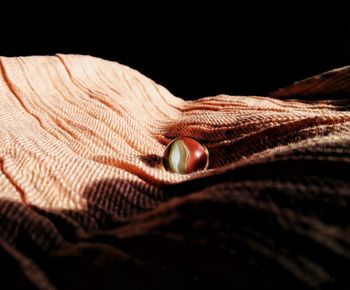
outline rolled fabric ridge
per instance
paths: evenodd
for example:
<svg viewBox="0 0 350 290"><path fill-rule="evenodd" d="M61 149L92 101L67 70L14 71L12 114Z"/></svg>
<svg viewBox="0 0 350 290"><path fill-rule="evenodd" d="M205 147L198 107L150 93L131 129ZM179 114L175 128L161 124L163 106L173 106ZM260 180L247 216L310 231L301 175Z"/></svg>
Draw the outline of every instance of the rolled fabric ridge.
<svg viewBox="0 0 350 290"><path fill-rule="evenodd" d="M349 75L349 67L334 70L319 77L307 79L269 96L234 96L222 95L186 101L173 95L166 89L133 69L117 63L89 56L59 54L55 56L37 56L12 58L0 57L0 250L1 282L4 289L144 289L178 289L185 286L191 289L345 289L350 287L347 270L350 265L349 195L350 119L347 79ZM161 157L167 144L177 136L191 136L206 145L210 153L210 170L183 175L164 171L161 167Z"/></svg>
<svg viewBox="0 0 350 290"><path fill-rule="evenodd" d="M350 96L350 66L346 66L334 69L296 82L291 85L284 88L279 89L276 91L269 94L271 97L284 98L305 97L312 98L310 97L324 98L325 96L346 98Z"/></svg>

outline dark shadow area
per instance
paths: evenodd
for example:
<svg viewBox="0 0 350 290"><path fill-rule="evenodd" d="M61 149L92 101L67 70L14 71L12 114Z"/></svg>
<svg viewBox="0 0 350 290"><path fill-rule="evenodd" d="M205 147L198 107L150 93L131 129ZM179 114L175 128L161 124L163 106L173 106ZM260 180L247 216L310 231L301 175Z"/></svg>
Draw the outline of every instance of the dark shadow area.
<svg viewBox="0 0 350 290"><path fill-rule="evenodd" d="M140 155L139 158L144 164L152 168L158 167L162 166L162 157L154 154L150 154L148 155Z"/></svg>
<svg viewBox="0 0 350 290"><path fill-rule="evenodd" d="M111 180L98 182L87 189L84 193L87 199L93 199L93 204L88 203L86 211L79 212L73 211L47 211L32 207L23 210L32 212L32 220L29 215L27 223L35 226L37 232L50 239L61 238L69 242L62 250L45 253L42 249L33 239L33 232L28 231L23 224L19 225L18 234L11 246L16 247L28 261L33 261L41 272L59 289L175 289L250 289L258 287L267 287L271 289L280 289L279 282L274 281L273 276L260 270L245 258L250 250L240 243L226 246L241 248L242 252L232 256L223 248L216 246L220 239L217 231L208 221L213 218L222 222L228 217L227 212L223 215L215 216L222 207L218 204L203 203L198 210L199 204L185 207L179 212L183 216L180 220L163 224L160 228L154 224L155 233L151 231L141 235L137 234L139 226L136 222L123 223L115 222L116 218L111 218L112 214L104 213L100 216L98 228L102 229L124 227L130 227L129 235L119 239L114 233L102 232L89 236L85 236L73 226L72 222L83 225L89 223L89 213L96 215L96 205L95 196L102 193L95 188L106 188L105 194L110 194L109 189L119 183L120 187L124 181ZM33 285L26 276L22 276L20 268L12 257L0 260L0 267L6 267L7 271L1 273L3 285L11 285L11 289L32 289ZM2 207L11 207L22 211L24 206L20 204L4 201L0 201ZM55 229L49 228L37 221L37 214L42 219L48 219ZM179 240L166 233L180 233L183 238ZM29 275L36 275L34 271ZM16 283L10 283L14 279Z"/></svg>
<svg viewBox="0 0 350 290"><path fill-rule="evenodd" d="M235 257L228 255L225 250L216 246L217 233L212 230L206 231L191 210L182 209L183 221L157 222L143 234L137 233L142 225L136 221L125 219L125 212L130 211L128 198L121 190L125 185L125 180L103 180L90 185L83 194L87 201L87 209L82 211L49 211L34 207L27 207L18 203L0 200L0 208L10 208L27 213L27 222L18 224L18 232L10 246L15 248L28 260L23 263L29 267L33 261L37 271L28 271L27 275L45 275L57 289L172 289L176 290L181 289L244 289L268 284L270 289L279 289L274 282L248 261L239 255ZM8 269L0 274L3 285L11 285L10 289L32 289L33 285L28 277L22 273L19 261L8 255L0 246L0 268ZM62 249L45 252L35 239L34 233L47 239L47 243L53 245L63 238L66 244ZM101 209L107 198L113 199L113 195L121 195L121 203L115 203L115 210L107 212ZM203 215L210 219L216 210L209 205L203 204ZM125 237L106 230L130 227ZM135 205L131 216L150 210ZM184 236L180 240L167 234L179 232L184 231ZM9 225L16 223L7 215L1 220ZM84 234L82 228L87 231L95 234ZM36 232L28 230L28 223ZM129 184L143 188L142 184ZM145 216L144 220L146 224L149 218ZM136 195L135 202L140 200ZM209 241L203 242L203 237ZM50 227L45 221L49 221ZM14 279L15 283L10 282Z"/></svg>

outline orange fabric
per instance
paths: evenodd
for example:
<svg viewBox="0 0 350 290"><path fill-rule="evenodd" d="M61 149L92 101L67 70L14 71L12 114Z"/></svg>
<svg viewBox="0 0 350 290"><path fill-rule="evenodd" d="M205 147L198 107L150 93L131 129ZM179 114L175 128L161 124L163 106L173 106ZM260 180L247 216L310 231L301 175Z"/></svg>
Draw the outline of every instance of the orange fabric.
<svg viewBox="0 0 350 290"><path fill-rule="evenodd" d="M273 288L308 287L316 289L325 285L349 286L346 276L335 272L330 266L349 265L350 249L349 215L342 215L349 207L350 116L349 107L349 68L345 68L327 78L317 77L301 89L301 84L273 93L273 97L220 95L191 101L184 101L133 69L116 63L87 56L71 55L1 58L0 101L0 233L1 253L16 264L13 273L24 273L20 282L38 289L67 289L83 284L92 289L108 289L122 285L139 287L138 281L155 287L171 282L173 286L191 285L210 289L214 285L230 288L260 285ZM192 136L206 144L210 152L210 170L186 175L170 173L160 168L160 161L165 147L171 139L185 135ZM65 280L69 272L80 268L84 272ZM306 100L311 94L322 95L322 100ZM312 253L312 249L318 254L330 257L326 262ZM336 221L336 214L341 214L342 222ZM181 253L176 257L171 253Z"/></svg>

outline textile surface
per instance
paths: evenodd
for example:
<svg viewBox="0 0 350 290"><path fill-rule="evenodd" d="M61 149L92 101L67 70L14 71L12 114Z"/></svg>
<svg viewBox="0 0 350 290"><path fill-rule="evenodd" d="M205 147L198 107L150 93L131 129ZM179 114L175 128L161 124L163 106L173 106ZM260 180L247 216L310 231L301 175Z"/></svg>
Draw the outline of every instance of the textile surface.
<svg viewBox="0 0 350 290"><path fill-rule="evenodd" d="M174 96L166 89L133 69L117 63L88 56L69 55L0 58L0 289L350 289L350 69L345 67L297 83L266 96L234 96L222 95L187 101ZM210 153L210 168L206 171L183 175L167 172L161 168L161 158L166 145L177 136L192 136L207 145Z"/></svg>

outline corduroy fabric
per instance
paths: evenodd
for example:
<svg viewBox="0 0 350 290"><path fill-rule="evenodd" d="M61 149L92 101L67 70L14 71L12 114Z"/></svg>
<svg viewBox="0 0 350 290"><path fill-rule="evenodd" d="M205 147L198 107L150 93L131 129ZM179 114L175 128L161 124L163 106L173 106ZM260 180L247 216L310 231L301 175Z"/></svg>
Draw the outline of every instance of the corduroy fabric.
<svg viewBox="0 0 350 290"><path fill-rule="evenodd" d="M194 289L350 289L350 247L350 69L346 67L300 82L271 94L271 97L222 95L186 101L174 96L163 87L131 68L112 62L88 56L69 55L0 58L0 289L177 289L186 287ZM167 144L177 136L191 136L206 144L210 152L210 170L184 175L167 172L160 167L162 154Z"/></svg>

